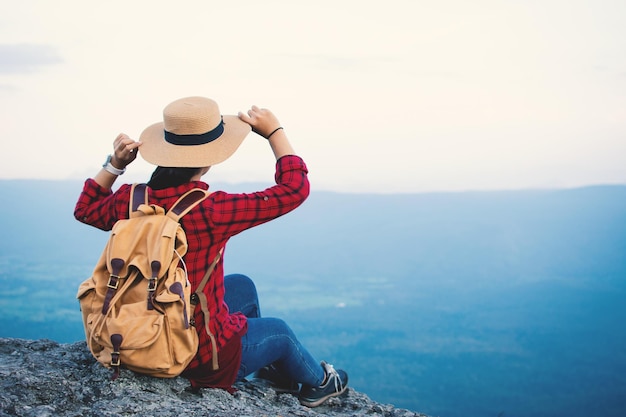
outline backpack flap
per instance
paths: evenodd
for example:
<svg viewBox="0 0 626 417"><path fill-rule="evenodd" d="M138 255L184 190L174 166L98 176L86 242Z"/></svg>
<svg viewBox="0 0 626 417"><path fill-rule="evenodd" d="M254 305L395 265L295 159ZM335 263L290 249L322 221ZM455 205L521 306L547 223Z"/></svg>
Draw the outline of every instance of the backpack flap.
<svg viewBox="0 0 626 417"><path fill-rule="evenodd" d="M164 277L176 253L181 259L186 254L188 247L185 233L179 223L180 219L199 203L208 197L208 192L198 188L193 189L184 194L178 199L166 214L161 206L147 204L147 190L145 184L134 184L131 189L131 197L129 207L131 211L130 218L118 221L114 226L112 230L107 253L107 266L113 276L124 277L129 275L131 267L137 268L146 279Z"/></svg>
<svg viewBox="0 0 626 417"><path fill-rule="evenodd" d="M137 268L145 278L150 278L154 277L158 278L165 275L173 258L175 249L183 256L187 249L186 239L182 236L183 242L178 242L182 235L178 232L179 224L162 214L160 215L147 215L125 220L121 220L116 223L112 230L107 253L107 265L112 274L121 277L129 276L131 266ZM151 241L149 245L144 244Z"/></svg>

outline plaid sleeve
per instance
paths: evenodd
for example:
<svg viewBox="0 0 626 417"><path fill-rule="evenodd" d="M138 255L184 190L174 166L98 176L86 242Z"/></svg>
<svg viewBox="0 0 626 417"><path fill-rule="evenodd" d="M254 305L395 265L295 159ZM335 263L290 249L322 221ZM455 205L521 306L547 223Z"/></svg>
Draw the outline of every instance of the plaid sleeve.
<svg viewBox="0 0 626 417"><path fill-rule="evenodd" d="M276 185L259 192L238 194L216 193L213 208L214 212L212 218L214 224L223 228L226 235L231 236L249 228L269 221L285 214L293 210L303 203L309 195L310 189L308 178L308 170L305 163L300 157L293 155L281 157L277 162L275 177Z"/></svg>
<svg viewBox="0 0 626 417"><path fill-rule="evenodd" d="M75 207L74 214L75 218L79 221L106 231L111 230L117 220L128 217L128 210L130 194L130 185L126 184L121 186L115 193L98 185L93 179L87 179Z"/></svg>

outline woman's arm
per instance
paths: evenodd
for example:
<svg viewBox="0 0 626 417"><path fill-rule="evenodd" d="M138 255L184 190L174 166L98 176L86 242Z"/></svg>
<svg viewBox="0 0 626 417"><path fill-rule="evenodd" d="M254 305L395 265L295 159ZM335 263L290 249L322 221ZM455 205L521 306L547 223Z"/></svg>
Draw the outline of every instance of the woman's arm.
<svg viewBox="0 0 626 417"><path fill-rule="evenodd" d="M103 167L93 178L86 181L74 209L74 215L76 219L82 222L104 230L110 230L119 218L119 213L125 213L128 209L128 201L124 200L127 193L120 193L123 198L112 193L111 188L118 176L110 171L126 169L124 168L136 159L137 148L142 144L131 139L125 134L119 134L113 142L114 151L109 161L113 169L109 171ZM122 186L120 190L126 187Z"/></svg>

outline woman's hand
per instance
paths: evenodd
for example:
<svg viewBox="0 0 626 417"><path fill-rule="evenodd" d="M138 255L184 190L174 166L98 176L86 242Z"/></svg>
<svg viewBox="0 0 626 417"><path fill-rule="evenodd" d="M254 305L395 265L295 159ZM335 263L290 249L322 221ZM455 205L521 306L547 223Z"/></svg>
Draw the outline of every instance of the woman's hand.
<svg viewBox="0 0 626 417"><path fill-rule="evenodd" d="M239 112L238 117L243 121L247 123L252 127L252 131L267 139L275 130L281 127L277 118L269 109L263 109L253 105L247 113Z"/></svg>
<svg viewBox="0 0 626 417"><path fill-rule="evenodd" d="M137 158L137 150L141 143L132 139L127 135L121 132L116 138L113 143L114 151L111 162L113 166L119 169L123 169Z"/></svg>
<svg viewBox="0 0 626 417"><path fill-rule="evenodd" d="M110 163L116 168L122 170L128 165L136 159L138 146L141 146L141 142L131 140L127 134L120 133L113 142L114 151L111 157ZM105 189L110 189L119 175L112 173L103 167L94 178L95 182Z"/></svg>
<svg viewBox="0 0 626 417"><path fill-rule="evenodd" d="M276 116L270 110L258 108L257 106L254 106L245 114L239 111L238 115L241 120L251 125L253 131L268 140L277 161L282 156L295 154L293 148L289 142L285 132L282 128Z"/></svg>

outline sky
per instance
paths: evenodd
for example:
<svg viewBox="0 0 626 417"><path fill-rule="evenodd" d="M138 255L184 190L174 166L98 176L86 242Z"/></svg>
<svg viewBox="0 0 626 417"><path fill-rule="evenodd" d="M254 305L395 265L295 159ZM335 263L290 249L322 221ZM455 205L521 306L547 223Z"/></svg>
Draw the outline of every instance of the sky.
<svg viewBox="0 0 626 417"><path fill-rule="evenodd" d="M161 120L163 107L178 98L199 95L216 99L223 114L235 114L256 105L271 109L278 117L298 154L308 163L313 190L381 193L578 187L601 184L626 184L626 9L624 0L389 0L385 1L343 0L290 1L278 0L223 2L204 0L46 1L26 0L0 3L0 133L3 143L0 178L80 179L97 174L120 131L137 138L146 126ZM211 169L206 182L273 182L274 158L265 140L252 133L233 157ZM138 159L118 182L145 181L154 167Z"/></svg>

